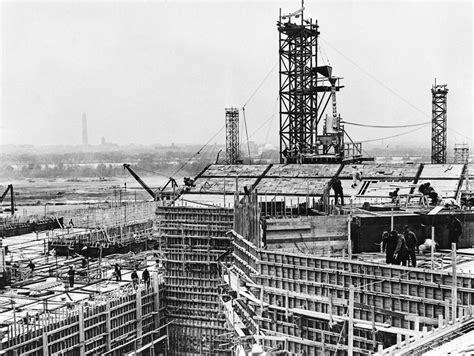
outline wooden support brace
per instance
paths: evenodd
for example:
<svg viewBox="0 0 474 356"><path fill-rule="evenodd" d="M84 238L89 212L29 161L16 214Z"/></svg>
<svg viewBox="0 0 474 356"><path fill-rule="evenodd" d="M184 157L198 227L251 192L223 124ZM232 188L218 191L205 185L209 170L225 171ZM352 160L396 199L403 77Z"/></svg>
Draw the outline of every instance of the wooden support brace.
<svg viewBox="0 0 474 356"><path fill-rule="evenodd" d="M78 308L79 329L79 350L80 356L84 356L85 354L85 342L84 321L84 307L81 303Z"/></svg>
<svg viewBox="0 0 474 356"><path fill-rule="evenodd" d="M48 335L47 333L43 333L42 338L43 355L49 355L48 339Z"/></svg>
<svg viewBox="0 0 474 356"><path fill-rule="evenodd" d="M108 352L111 348L111 317L110 302L108 299L106 302L106 328L107 338L106 349Z"/></svg>
<svg viewBox="0 0 474 356"><path fill-rule="evenodd" d="M142 291L139 285L138 288L136 292L136 309L137 327L136 331L137 335L137 340L136 347L137 349L141 348L142 344L143 327L142 310Z"/></svg>
<svg viewBox="0 0 474 356"><path fill-rule="evenodd" d="M438 328L442 328L444 325L444 321L443 316L444 315L440 314L438 316Z"/></svg>
<svg viewBox="0 0 474 356"><path fill-rule="evenodd" d="M353 354L354 338L354 286L352 285L350 286L349 295L349 307L348 314L349 312L348 332L348 356L352 356Z"/></svg>

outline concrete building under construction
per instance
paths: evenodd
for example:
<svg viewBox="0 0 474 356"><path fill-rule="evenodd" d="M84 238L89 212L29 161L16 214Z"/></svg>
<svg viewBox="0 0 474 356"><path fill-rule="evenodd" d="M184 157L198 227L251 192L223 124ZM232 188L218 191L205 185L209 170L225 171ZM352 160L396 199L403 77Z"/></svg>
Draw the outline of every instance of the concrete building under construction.
<svg viewBox="0 0 474 356"><path fill-rule="evenodd" d="M464 158L450 164L446 159L446 112L433 111L432 163L381 164L363 156L361 144L351 140L338 113L336 95L342 88L341 78L334 76L332 67L318 63L318 23L304 17L304 8L278 18L280 61L280 163L247 165L239 164L238 109L225 109L228 140L225 165L211 164L180 188L172 184L158 194L148 189L154 202L55 213L63 229L3 239L2 272L9 285L0 296L3 306L0 312L2 338L0 354L135 355L395 355L447 354L452 350L469 350L473 329L474 269L474 215L470 209L469 164ZM416 266L387 263L382 237L384 232L402 231L407 225L418 238ZM463 232L452 241L452 219L458 221ZM150 271L150 278L135 278L136 271ZM35 261L36 267L23 268L29 260ZM435 86L432 95L441 94Z"/></svg>

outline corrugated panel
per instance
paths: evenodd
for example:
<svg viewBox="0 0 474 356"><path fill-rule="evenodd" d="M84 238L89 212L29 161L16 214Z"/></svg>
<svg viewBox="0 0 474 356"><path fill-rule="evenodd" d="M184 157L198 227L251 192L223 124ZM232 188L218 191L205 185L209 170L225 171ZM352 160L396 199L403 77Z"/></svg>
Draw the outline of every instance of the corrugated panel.
<svg viewBox="0 0 474 356"><path fill-rule="evenodd" d="M370 164L362 164L346 165L342 170L338 177L345 178L352 178L352 173L356 170L362 172L362 178L367 179L375 179L404 180L409 180L413 181L420 166L419 164L400 164L378 163L374 163Z"/></svg>
<svg viewBox="0 0 474 356"><path fill-rule="evenodd" d="M259 183L256 188L259 194L292 195L322 195L325 186L329 179L325 178L309 178L305 179L283 178L263 178Z"/></svg>
<svg viewBox="0 0 474 356"><path fill-rule="evenodd" d="M223 176L236 177L234 176L245 177L256 177L260 176L264 172L268 165L212 165L200 176L204 177Z"/></svg>
<svg viewBox="0 0 474 356"><path fill-rule="evenodd" d="M266 177L281 177L304 178L310 178L333 177L337 172L339 165L335 164L308 164L304 165L296 164L290 164L286 165L280 164L278 165L273 165L271 169L267 172Z"/></svg>
<svg viewBox="0 0 474 356"><path fill-rule="evenodd" d="M421 173L420 180L435 179L440 179L438 178L447 179L460 179L463 169L463 164L425 164Z"/></svg>

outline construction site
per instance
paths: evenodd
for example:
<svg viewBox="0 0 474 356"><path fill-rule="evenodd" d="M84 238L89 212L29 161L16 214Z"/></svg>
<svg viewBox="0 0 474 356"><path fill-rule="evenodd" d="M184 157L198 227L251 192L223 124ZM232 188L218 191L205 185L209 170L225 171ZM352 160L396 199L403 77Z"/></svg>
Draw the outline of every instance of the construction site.
<svg viewBox="0 0 474 356"><path fill-rule="evenodd" d="M225 158L179 184L172 178L158 191L151 189L129 163L123 166L149 194L150 200L66 210L20 219L15 216L13 185L2 196L2 201L11 194L11 217L2 216L0 271L1 278L0 355L407 355L468 355L474 353L474 230L472 166L467 145L455 145L454 160L448 159L447 132L448 85L435 83L431 88L431 162L380 163L364 154L362 143L350 138L338 109L336 96L344 88L342 78L335 75L332 67L318 62L319 27L317 21L305 16L304 7L284 16L281 11L277 23L279 50L279 163L243 164L239 126L240 110L234 107L223 109L226 137ZM408 230L415 235L416 260L395 262L394 251L389 252L387 236L395 230L397 253L407 246ZM460 226L458 234L453 233L455 223Z"/></svg>

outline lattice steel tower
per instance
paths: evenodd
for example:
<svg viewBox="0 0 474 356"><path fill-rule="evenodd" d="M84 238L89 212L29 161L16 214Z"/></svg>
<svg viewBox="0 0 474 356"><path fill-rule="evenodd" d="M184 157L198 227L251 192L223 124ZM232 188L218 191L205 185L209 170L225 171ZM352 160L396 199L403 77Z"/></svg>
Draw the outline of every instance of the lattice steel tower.
<svg viewBox="0 0 474 356"><path fill-rule="evenodd" d="M233 108L225 108L226 126L226 164L236 164L240 162L239 137L239 109L231 107Z"/></svg>
<svg viewBox="0 0 474 356"><path fill-rule="evenodd" d="M302 3L302 9L287 15L281 15L277 24L279 33L279 39L280 125L280 163L311 163L341 161L344 156L344 133L336 107L336 92L343 87L339 85L340 78L332 76L332 67L326 65L318 66L318 38L319 34L317 21L304 18L304 8ZM332 99L332 113L325 116L325 125L319 125L326 109ZM318 126L322 127L319 133Z"/></svg>
<svg viewBox="0 0 474 356"><path fill-rule="evenodd" d="M446 164L447 148L447 96L448 90L446 84L437 86L436 81L431 90L432 94L432 129L431 152L431 163L436 164Z"/></svg>

